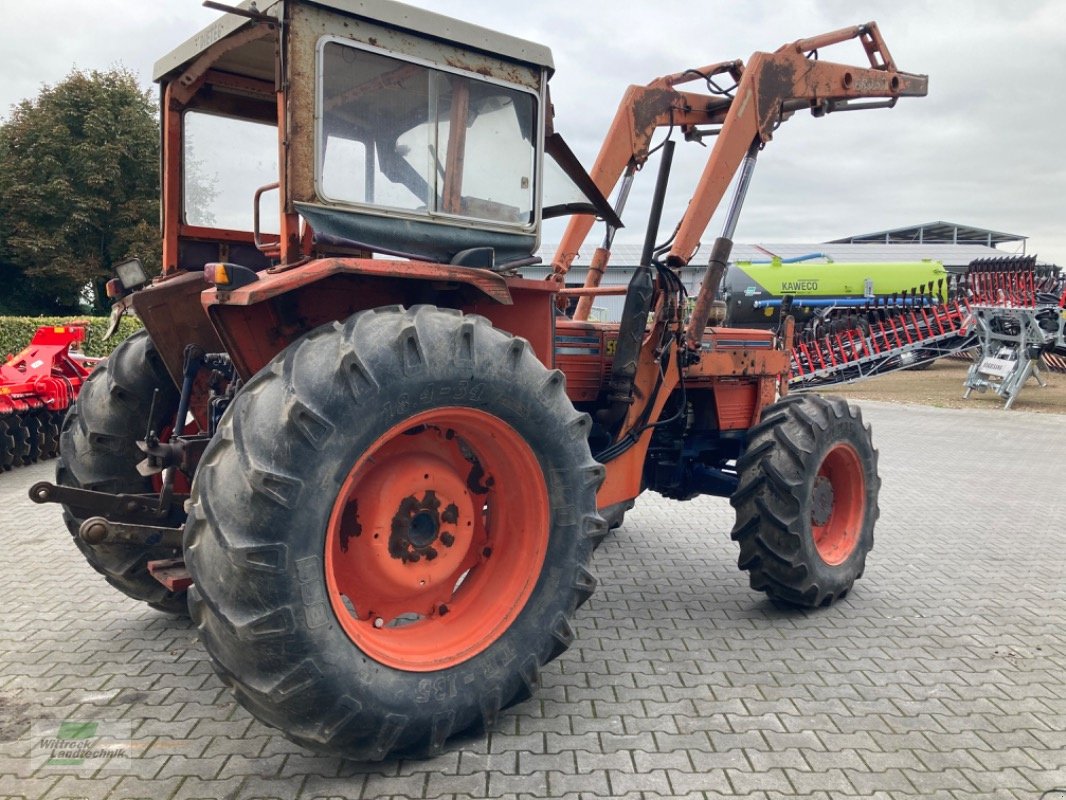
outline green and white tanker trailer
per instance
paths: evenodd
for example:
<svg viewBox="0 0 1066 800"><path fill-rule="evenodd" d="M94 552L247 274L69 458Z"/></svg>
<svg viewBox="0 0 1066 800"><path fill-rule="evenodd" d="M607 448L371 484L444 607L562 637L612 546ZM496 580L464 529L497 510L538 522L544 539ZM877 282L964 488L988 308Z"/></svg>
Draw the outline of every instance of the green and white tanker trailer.
<svg viewBox="0 0 1066 800"><path fill-rule="evenodd" d="M946 299L948 273L940 261L842 263L838 262L816 263L812 259L829 259L823 253L790 258L776 258L766 261L738 261L730 266L723 281L721 299L725 301L727 325L743 327L759 326L768 327L778 325L782 301L787 295L792 297L791 313L800 325L829 308L862 308L877 298L884 302L903 304L913 301L915 290L926 298Z"/></svg>

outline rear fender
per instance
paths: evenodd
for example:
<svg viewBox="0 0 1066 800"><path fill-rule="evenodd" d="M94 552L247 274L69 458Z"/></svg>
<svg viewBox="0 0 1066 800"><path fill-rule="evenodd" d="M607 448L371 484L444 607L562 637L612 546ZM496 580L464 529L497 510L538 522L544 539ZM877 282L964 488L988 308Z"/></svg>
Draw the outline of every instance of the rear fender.
<svg viewBox="0 0 1066 800"><path fill-rule="evenodd" d="M241 377L247 380L296 338L324 324L345 319L360 311L383 306L428 304L484 315L496 326L527 339L542 362L553 367L554 313L555 283L503 276L485 269L412 261L354 258L327 258L260 273L258 281L230 291L208 287L200 296L201 305Z"/></svg>
<svg viewBox="0 0 1066 800"><path fill-rule="evenodd" d="M181 387L185 346L192 344L199 345L205 352L220 352L224 347L201 306L201 295L206 285L201 271L181 273L158 279L151 285L134 293L132 297L133 308L148 330L154 345L176 387Z"/></svg>

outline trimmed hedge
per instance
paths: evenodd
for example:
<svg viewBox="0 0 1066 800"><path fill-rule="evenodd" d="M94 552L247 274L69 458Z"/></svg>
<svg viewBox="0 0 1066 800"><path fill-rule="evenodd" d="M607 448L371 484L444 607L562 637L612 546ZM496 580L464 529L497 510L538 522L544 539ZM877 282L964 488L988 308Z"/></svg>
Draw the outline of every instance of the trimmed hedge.
<svg viewBox="0 0 1066 800"><path fill-rule="evenodd" d="M74 321L87 321L85 340L82 344L82 351L89 356L99 357L106 356L127 337L142 327L141 321L127 314L122 320L118 330L112 338L105 343L102 339L110 320L106 317L32 317L0 316L0 362L6 359L7 355L20 352L30 341L37 328L43 325L57 326L69 324Z"/></svg>

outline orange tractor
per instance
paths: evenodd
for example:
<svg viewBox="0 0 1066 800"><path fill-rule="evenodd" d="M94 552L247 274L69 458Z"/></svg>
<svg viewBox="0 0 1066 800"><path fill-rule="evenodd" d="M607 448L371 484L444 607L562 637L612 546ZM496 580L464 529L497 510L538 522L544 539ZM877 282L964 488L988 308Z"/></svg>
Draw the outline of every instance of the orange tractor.
<svg viewBox="0 0 1066 800"><path fill-rule="evenodd" d="M791 43L771 53L686 70L628 90L594 167L586 173L554 128L548 88L552 56L545 47L385 0L269 0L236 8L158 63L163 125L163 274L140 289L141 276L121 280L144 326L89 377L64 427L56 483L33 486L34 501L63 503L69 527L93 566L121 591L166 611L189 610L218 672L250 713L307 747L359 759L438 752L457 732L492 726L499 712L537 690L539 670L573 642L572 616L597 585L589 566L593 550L644 489L682 500L704 493L730 497L738 518L733 533L753 587L787 603L821 607L845 595L862 572L878 514L876 451L858 410L839 399L784 395L790 333L708 327L734 227L756 158L779 125L794 114L893 105L899 97L925 95L927 78L898 71L874 23ZM588 321L591 298L620 290L598 286L631 183L654 153L660 162L642 261L627 289L620 324ZM699 142L715 137L705 169L683 218L661 244L659 232L675 138ZM738 170L736 193L697 297L688 299L676 271L692 258L715 210ZM561 214L572 218L548 281L521 277L535 259L542 220ZM583 285L567 284L568 267L598 218L607 230ZM829 46L851 40L866 50L868 66L842 66L817 57Z"/></svg>

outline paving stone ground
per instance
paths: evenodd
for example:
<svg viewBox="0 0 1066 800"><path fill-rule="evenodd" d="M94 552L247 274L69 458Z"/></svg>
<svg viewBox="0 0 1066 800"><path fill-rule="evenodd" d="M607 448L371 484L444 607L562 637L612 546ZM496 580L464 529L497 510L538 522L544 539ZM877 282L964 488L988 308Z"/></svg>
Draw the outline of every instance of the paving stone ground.
<svg viewBox="0 0 1066 800"><path fill-rule="evenodd" d="M86 565L69 540L55 508L34 506L24 498L30 483L51 477L51 463L0 475L0 798L191 798L680 797L1034 798L1066 783L1066 426L1057 418L1019 412L945 410L869 403L864 406L881 451L882 514L866 575L845 602L810 614L779 610L749 589L728 536L733 517L727 501L707 498L681 504L646 495L595 559L601 588L576 617L577 644L544 672L541 694L507 713L487 739L463 742L436 760L356 764L308 754L261 725L233 702L210 668L189 623L161 616L115 593ZM76 766L37 766L29 757L31 724L49 720L119 721L132 726L133 754L126 772L87 772Z"/></svg>

